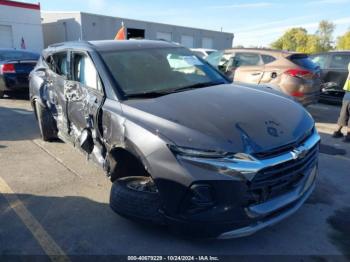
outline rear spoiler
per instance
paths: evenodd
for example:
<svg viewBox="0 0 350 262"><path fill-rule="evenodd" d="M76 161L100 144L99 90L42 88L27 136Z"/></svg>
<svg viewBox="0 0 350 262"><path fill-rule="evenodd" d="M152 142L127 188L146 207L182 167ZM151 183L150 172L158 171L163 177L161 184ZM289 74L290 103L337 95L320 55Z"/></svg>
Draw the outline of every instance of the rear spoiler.
<svg viewBox="0 0 350 262"><path fill-rule="evenodd" d="M304 53L289 53L288 55L287 53L285 57L289 59L305 58L308 58L309 56L308 54Z"/></svg>

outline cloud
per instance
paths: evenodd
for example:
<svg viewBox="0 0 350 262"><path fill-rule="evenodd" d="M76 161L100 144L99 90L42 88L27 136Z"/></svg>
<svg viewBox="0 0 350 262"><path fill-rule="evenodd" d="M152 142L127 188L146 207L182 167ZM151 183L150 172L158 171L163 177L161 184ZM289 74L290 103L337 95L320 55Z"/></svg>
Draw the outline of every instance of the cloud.
<svg viewBox="0 0 350 262"><path fill-rule="evenodd" d="M261 23L257 23L256 25L245 27L240 27L238 31L234 30L232 30L233 32L240 33L250 32L253 31L253 32L257 30L258 29L271 28L271 26L273 26L287 24L289 25L294 21L295 24L298 20L299 21L311 18L315 18L315 15L310 15L306 16L302 16L285 19L282 19L269 22Z"/></svg>
<svg viewBox="0 0 350 262"><path fill-rule="evenodd" d="M209 8L218 9L224 9L229 8L233 9L246 8L252 8L267 7L272 5L272 3L268 2L258 2L254 3L244 3L228 5L210 6L209 7Z"/></svg>
<svg viewBox="0 0 350 262"><path fill-rule="evenodd" d="M348 0L320 0L316 1L313 1L306 3L312 5L329 4L335 4L350 3L350 1Z"/></svg>

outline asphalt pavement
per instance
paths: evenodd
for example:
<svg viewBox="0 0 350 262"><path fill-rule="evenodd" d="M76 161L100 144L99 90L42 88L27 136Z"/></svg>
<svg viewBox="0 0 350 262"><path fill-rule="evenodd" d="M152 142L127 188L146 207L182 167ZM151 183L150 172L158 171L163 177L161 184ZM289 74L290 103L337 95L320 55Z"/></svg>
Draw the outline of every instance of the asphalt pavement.
<svg viewBox="0 0 350 262"><path fill-rule="evenodd" d="M111 184L99 167L87 161L86 157L71 146L62 142L46 143L41 141L36 120L28 101L19 99L0 99L0 256L9 255L59 255L65 259L70 259L77 255L210 255L218 256L231 255L282 255L309 256L316 261L331 261L350 259L350 146L331 137L339 111L339 107L321 104L307 108L317 121L317 126L322 138L322 144L319 165L320 171L315 192L297 213L278 224L245 238L226 240L203 240L182 238L163 228L141 225L122 218L113 212L108 205Z"/></svg>

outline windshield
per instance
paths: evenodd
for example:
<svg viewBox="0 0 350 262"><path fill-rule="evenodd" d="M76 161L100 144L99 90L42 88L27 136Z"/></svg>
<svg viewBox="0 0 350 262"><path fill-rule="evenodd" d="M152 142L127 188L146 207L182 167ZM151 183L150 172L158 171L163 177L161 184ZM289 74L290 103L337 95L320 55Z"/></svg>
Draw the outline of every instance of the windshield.
<svg viewBox="0 0 350 262"><path fill-rule="evenodd" d="M101 54L115 80L126 96L131 95L155 92L163 92L179 90L185 90L186 87L203 87L205 84L226 83L228 82L215 70L210 66L195 56L192 52L187 49L179 47L173 48L166 48L114 51L102 52Z"/></svg>
<svg viewBox="0 0 350 262"><path fill-rule="evenodd" d="M39 59L39 55L35 53L26 52L18 51L0 51L0 61L13 60L37 60Z"/></svg>

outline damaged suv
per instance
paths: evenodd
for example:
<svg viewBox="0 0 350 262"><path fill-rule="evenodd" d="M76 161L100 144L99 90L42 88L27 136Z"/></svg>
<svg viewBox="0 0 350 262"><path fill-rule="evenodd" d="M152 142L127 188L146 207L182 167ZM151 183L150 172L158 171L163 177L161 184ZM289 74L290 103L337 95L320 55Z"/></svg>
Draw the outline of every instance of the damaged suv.
<svg viewBox="0 0 350 262"><path fill-rule="evenodd" d="M222 238L238 237L248 235L285 218L297 210L313 191L318 170L318 155L320 138L314 126L314 121L302 106L281 94L267 88L245 87L231 84L219 71L191 53L188 49L171 43L154 41L95 41L55 44L45 50L30 78L31 101L37 118L43 140L50 141L58 138L71 143L102 167L113 183L110 198L110 207L119 214L135 220L168 225L200 236Z"/></svg>

